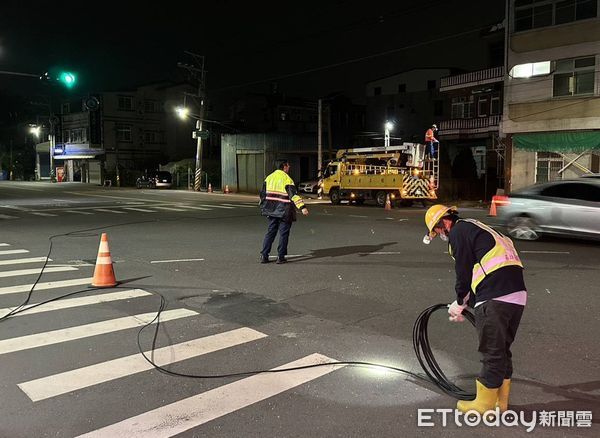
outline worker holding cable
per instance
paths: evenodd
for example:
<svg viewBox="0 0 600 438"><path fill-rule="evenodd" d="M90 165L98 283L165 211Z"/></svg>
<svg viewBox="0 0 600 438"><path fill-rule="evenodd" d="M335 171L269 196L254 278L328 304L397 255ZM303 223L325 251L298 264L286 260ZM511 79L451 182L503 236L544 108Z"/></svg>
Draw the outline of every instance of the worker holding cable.
<svg viewBox="0 0 600 438"><path fill-rule="evenodd" d="M449 243L449 253L455 261L456 281L456 299L449 307L450 321L461 322L465 319L462 313L468 303L474 308L475 322L479 340L479 351L482 356L482 369L476 381L477 393L474 401L458 401L456 408L464 413L470 410L474 410L482 414L497 407L503 412L507 410L513 369L510 348L516 334L527 299L527 293L523 276L523 265L511 240L483 223L473 219L459 219L457 207L437 204L429 208L425 215L425 222L429 231L423 241L427 244L437 236Z"/></svg>

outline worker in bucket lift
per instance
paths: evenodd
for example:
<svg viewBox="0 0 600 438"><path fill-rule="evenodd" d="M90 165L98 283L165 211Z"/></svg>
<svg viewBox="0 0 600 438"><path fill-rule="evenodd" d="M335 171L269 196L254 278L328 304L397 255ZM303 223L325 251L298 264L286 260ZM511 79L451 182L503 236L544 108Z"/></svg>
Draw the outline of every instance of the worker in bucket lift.
<svg viewBox="0 0 600 438"><path fill-rule="evenodd" d="M433 159L437 158L438 151L439 147L439 141L435 138L435 134L437 131L437 127L434 123L426 132L425 136L426 152L426 156L427 156Z"/></svg>
<svg viewBox="0 0 600 438"><path fill-rule="evenodd" d="M513 369L510 349L515 337L527 299L527 293L523 275L523 265L511 240L483 223L473 219L459 219L457 208L438 204L429 208L425 215L425 222L429 231L423 240L427 245L437 236L449 243L449 253L455 261L456 281L456 299L449 307L450 321L463 322L465 318L462 314L468 303L474 308L475 324L478 334L479 345L478 349L482 356L482 369L476 381L477 395L473 401L459 401L456 408L464 413L470 410L475 410L482 414L497 407L503 412L507 410Z"/></svg>

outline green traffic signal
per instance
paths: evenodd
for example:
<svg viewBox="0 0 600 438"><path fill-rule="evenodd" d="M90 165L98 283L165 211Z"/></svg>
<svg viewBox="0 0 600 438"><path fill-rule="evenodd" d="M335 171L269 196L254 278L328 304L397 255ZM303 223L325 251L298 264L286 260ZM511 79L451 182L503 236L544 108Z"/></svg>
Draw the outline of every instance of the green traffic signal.
<svg viewBox="0 0 600 438"><path fill-rule="evenodd" d="M59 75L58 79L64 86L68 88L72 88L76 83L76 77L73 73L66 71L61 71Z"/></svg>

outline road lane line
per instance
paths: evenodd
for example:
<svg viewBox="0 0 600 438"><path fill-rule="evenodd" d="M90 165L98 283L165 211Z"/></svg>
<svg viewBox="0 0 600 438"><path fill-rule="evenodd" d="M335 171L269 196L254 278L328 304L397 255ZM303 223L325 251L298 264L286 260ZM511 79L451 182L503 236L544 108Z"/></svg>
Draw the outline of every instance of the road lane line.
<svg viewBox="0 0 600 438"><path fill-rule="evenodd" d="M86 277L86 278L40 283L36 283L34 291L48 290L53 289L69 287L73 286L86 285L91 285L93 278L91 277ZM29 292L34 285L32 284L26 284L22 285L4 287L0 288L0 295L7 295L17 293Z"/></svg>
<svg viewBox="0 0 600 438"><path fill-rule="evenodd" d="M61 373L18 384L19 388L34 402L46 399L70 392L153 369L152 365L145 360L140 353L135 354ZM164 366L267 337L268 335L246 327L188 341L150 351L144 353L149 357L153 356L154 363L160 366Z"/></svg>
<svg viewBox="0 0 600 438"><path fill-rule="evenodd" d="M19 313L14 316L25 316L33 314L84 306L89 305L99 304L103 303L147 296L151 296L153 294L140 289L131 289L122 291L97 295L88 296L62 300L48 303L42 306L35 307L28 311L27 309L36 305L33 304L26 306L23 313ZM0 309L0 317L8 313L14 309L12 308L7 308L3 309Z"/></svg>
<svg viewBox="0 0 600 438"><path fill-rule="evenodd" d="M10 271L6 271L0 272L0 278L33 275L39 274L42 270L40 267L35 269L16 270ZM47 273L63 272L70 271L75 271L79 269L69 266L61 266L59 267L47 267L43 269L44 274Z"/></svg>
<svg viewBox="0 0 600 438"><path fill-rule="evenodd" d="M222 205L210 204L199 204L200 206L212 208L230 209L236 208L234 207Z"/></svg>
<svg viewBox="0 0 600 438"><path fill-rule="evenodd" d="M37 212L31 212L30 214L38 216L47 217L55 217L59 215L49 213Z"/></svg>
<svg viewBox="0 0 600 438"><path fill-rule="evenodd" d="M182 212L186 210L179 208L168 207L158 206L152 206L152 208L162 210L171 211Z"/></svg>
<svg viewBox="0 0 600 438"><path fill-rule="evenodd" d="M0 355L20 351L91 337L142 326L147 324L156 318L156 312L148 313L135 315L78 326L2 340L0 340ZM174 309L176 310L163 311L160 318L161 323L167 321L193 316L199 313L186 309Z"/></svg>
<svg viewBox="0 0 600 438"><path fill-rule="evenodd" d="M15 219L20 219L17 217L8 215L0 214L0 219L4 219L8 220Z"/></svg>
<svg viewBox="0 0 600 438"><path fill-rule="evenodd" d="M133 207L123 207L123 210L127 210L140 212L151 213L157 213L156 211L152 210L145 209L141 208Z"/></svg>
<svg viewBox="0 0 600 438"><path fill-rule="evenodd" d="M101 208L97 208L93 211L108 213L123 214L127 214L126 212L115 210Z"/></svg>
<svg viewBox="0 0 600 438"><path fill-rule="evenodd" d="M231 204L225 203L220 205L226 206L230 206L236 208L255 208L255 209L259 206L255 205L251 206L250 205L238 204Z"/></svg>
<svg viewBox="0 0 600 438"><path fill-rule="evenodd" d="M40 257L28 258L20 259L0 260L0 266L7 265L20 264L33 263L40 262L44 262L46 261L46 257ZM53 259L48 259L49 263Z"/></svg>
<svg viewBox="0 0 600 438"><path fill-rule="evenodd" d="M212 209L210 208L194 206L182 205L177 205L177 207L187 209L193 209L198 210L211 211Z"/></svg>
<svg viewBox="0 0 600 438"><path fill-rule="evenodd" d="M0 251L0 255L5 255L20 254L29 253L29 251L24 249L19 249L17 250L4 250Z"/></svg>
<svg viewBox="0 0 600 438"><path fill-rule="evenodd" d="M206 259L202 258L194 258L190 259L186 259L166 260L161 260L153 261L149 262L152 264L161 263L165 263L184 262L199 261L203 261Z"/></svg>
<svg viewBox="0 0 600 438"><path fill-rule="evenodd" d="M277 395L328 374L344 366L342 365L331 365L281 373L259 374L234 382L144 413L80 436L81 437L125 437L142 436L146 438L171 437L184 432L218 418ZM313 354L300 359L283 365L277 368L294 367L333 362L334 360L320 354Z"/></svg>
<svg viewBox="0 0 600 438"><path fill-rule="evenodd" d="M93 213L85 211L77 210L64 210L65 213L79 214L82 215L93 215Z"/></svg>
<svg viewBox="0 0 600 438"><path fill-rule="evenodd" d="M7 243L0 243L0 247L4 247L9 246L11 245Z"/></svg>

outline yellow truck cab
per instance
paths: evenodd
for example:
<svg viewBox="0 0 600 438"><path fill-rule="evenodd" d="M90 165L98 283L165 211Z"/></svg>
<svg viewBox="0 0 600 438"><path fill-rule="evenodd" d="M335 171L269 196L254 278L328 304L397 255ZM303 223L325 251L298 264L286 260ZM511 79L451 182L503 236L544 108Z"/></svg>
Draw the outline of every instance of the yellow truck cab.
<svg viewBox="0 0 600 438"><path fill-rule="evenodd" d="M329 196L332 204L339 204L343 199L361 205L365 200L374 199L379 206L384 206L389 195L391 202L398 201L408 204L415 200L427 201L437 199L436 191L438 187L438 166L437 159L424 158L425 145L416 143L404 143L398 146L346 149L337 151L336 159L326 166L321 183L324 194Z"/></svg>

